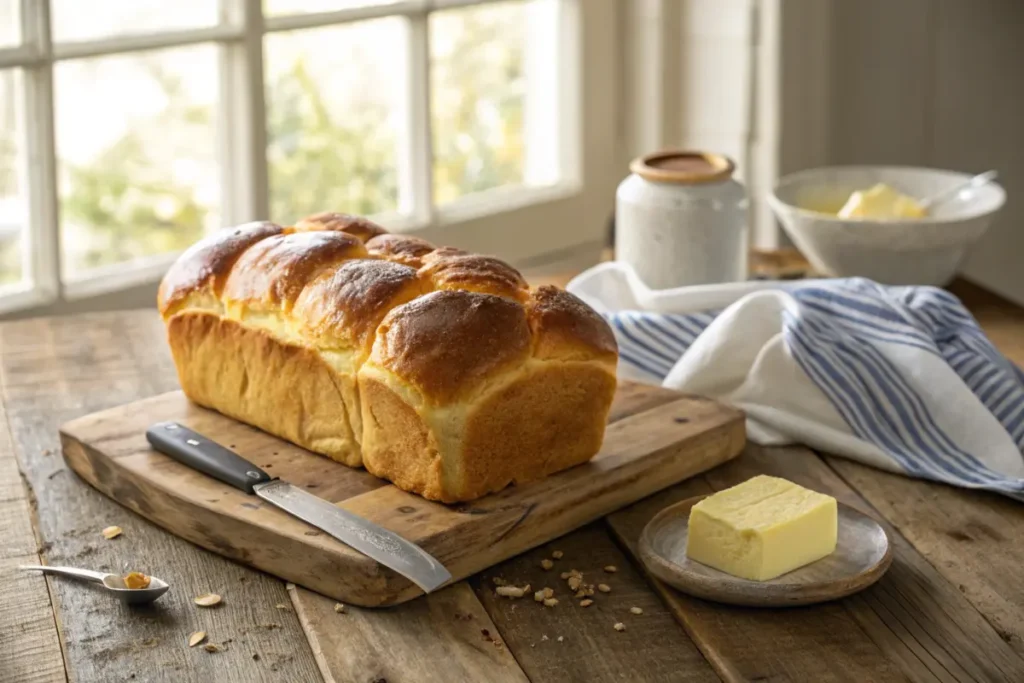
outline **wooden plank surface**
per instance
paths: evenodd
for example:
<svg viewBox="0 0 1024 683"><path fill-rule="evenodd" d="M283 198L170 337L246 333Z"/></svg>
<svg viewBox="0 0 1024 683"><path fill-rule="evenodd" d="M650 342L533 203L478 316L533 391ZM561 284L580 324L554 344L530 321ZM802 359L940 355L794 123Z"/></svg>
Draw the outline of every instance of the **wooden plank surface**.
<svg viewBox="0 0 1024 683"><path fill-rule="evenodd" d="M438 592L390 610L373 610L347 605L339 613L334 600L290 584L293 600L325 679L329 681L360 683L383 680L389 683L452 683L456 681L485 681L496 683L528 683L528 679L504 644L494 624L466 582L459 582Z"/></svg>
<svg viewBox="0 0 1024 683"><path fill-rule="evenodd" d="M706 470L738 454L746 438L740 412L707 399L623 383L624 406L617 406L600 452L588 463L460 505L447 507L386 484L368 474L307 451L188 401L181 392L172 392L79 418L61 427L64 458L80 476L106 494L159 525L196 544L344 602L368 606L397 604L423 594L413 583L340 542L274 507L151 450L144 433L147 427L162 420L178 422L238 452L267 471L400 534L438 558L457 581L540 543L561 535L670 484ZM657 405L669 393L671 401Z"/></svg>
<svg viewBox="0 0 1024 683"><path fill-rule="evenodd" d="M1024 565L1024 505L991 493L962 490L880 472L840 458L830 457L828 463L873 506L981 612L1001 638L1020 655L1024 655L1024 585L1019 579Z"/></svg>
<svg viewBox="0 0 1024 683"><path fill-rule="evenodd" d="M88 682L134 680L169 681L320 681L320 675L295 613L275 608L290 601L283 583L223 559L167 534L92 490L64 467L59 454L58 426L72 417L174 388L175 380L157 317L150 312L105 314L59 319L41 319L0 325L0 361L4 401L22 470L38 501L38 528L45 563L75 565L100 570L142 569L168 581L173 588L149 609L128 609L88 586L59 579L48 579L61 631L70 681ZM190 632L207 630L210 640L226 648L217 654L186 646ZM222 606L205 610L192 605L193 596L212 591L225 596ZM107 525L120 525L123 536L107 542L99 532Z"/></svg>
<svg viewBox="0 0 1024 683"><path fill-rule="evenodd" d="M30 497L20 475L4 409L0 404L0 539L0 650L0 679L30 683L46 683L66 680L64 662L46 580L43 576L18 570L20 564L39 564L40 558L31 519L33 513Z"/></svg>
<svg viewBox="0 0 1024 683"><path fill-rule="evenodd" d="M898 532L888 527L896 558L888 573L874 587L840 602L791 610L769 610L726 608L662 589L692 637L725 680L820 680L1007 681L1024 680L1024 662L946 578L913 548ZM800 448L766 449L750 445L741 458L608 518L617 535L631 548L647 520L666 504L736 484L760 472L780 476L837 497L840 501L878 518L878 514L811 452Z"/></svg>
<svg viewBox="0 0 1024 683"><path fill-rule="evenodd" d="M282 584L179 542L102 498L61 467L54 430L61 421L93 410L165 391L177 384L164 348L161 325L151 311L0 325L0 371L13 437L25 476L40 499L37 526L44 560L113 566L124 557L163 557L186 588L154 614L126 613L82 586L57 580L50 583L65 646L70 680L212 680L320 680L314 650L334 680L376 680L382 662L349 650L342 639L331 640L333 606L308 632L315 648L309 649ZM717 488L756 471L771 471L840 496L841 501L889 518L898 553L890 572L874 589L839 603L794 611L729 609L690 599L655 584L673 615L695 633L702 653L725 680L1021 680L1021 600L1018 586L1020 533L1019 504L998 498L901 478L840 460L828 460L842 480L803 449L752 452L708 476ZM558 660L568 655L553 648L535 653L551 624L522 618L526 604L481 595L504 651L512 654L534 682L564 680ZM1024 312L989 296L970 299L955 288L1002 351L1018 362L1024 361ZM604 665L579 664L602 680L633 680L611 661L622 658L639 666L680 649L674 635L662 651L651 634L642 658L615 650L622 642L602 639L636 632L627 622L627 632L612 631L573 644ZM359 612L357 642L421 642L424 624L402 616L415 602L391 611ZM696 479L613 516L610 526L628 549L630 538L661 505L713 489L706 479ZM565 552L583 538L579 558L591 547L612 553L590 526L502 566L524 561L523 572L540 571L538 558L558 545ZM178 638L195 626L207 629L215 639L233 639L225 653L188 650ZM265 615L224 609L238 600L267 601L280 628L250 627ZM209 590L224 585L225 608L202 613L187 604L191 592ZM111 518L126 529L127 547L99 539L94 533ZM490 664L496 646L487 640L473 641L467 637L460 645L478 649ZM11 477L0 477L0 501L11 500ZM0 594L5 608L24 591ZM629 601L650 599L638 586ZM679 670L701 676L700 665ZM305 608L303 590L292 595ZM479 578L474 587L482 591L486 577ZM986 535L993 530L1005 540Z"/></svg>
<svg viewBox="0 0 1024 683"><path fill-rule="evenodd" d="M719 680L646 580L612 540L603 524L594 524L499 565L473 579L474 588L498 628L499 633L531 680L588 683L623 681L634 683L702 682ZM551 587L558 604L550 608L528 596L517 600L497 595L494 577L520 587L529 584L533 591ZM584 584L606 584L611 592L594 591L591 605L583 607L561 574L574 569L582 574ZM544 568L540 561L552 558L555 551L563 553L550 570ZM624 624L625 630L615 630L616 623ZM643 614L632 614L631 608L639 608ZM608 566L616 567L612 574L603 569Z"/></svg>

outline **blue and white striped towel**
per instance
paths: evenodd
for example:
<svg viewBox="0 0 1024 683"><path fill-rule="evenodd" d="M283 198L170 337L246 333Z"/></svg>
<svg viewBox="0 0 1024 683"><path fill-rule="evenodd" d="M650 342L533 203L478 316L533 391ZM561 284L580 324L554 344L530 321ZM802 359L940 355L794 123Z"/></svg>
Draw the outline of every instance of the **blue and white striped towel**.
<svg viewBox="0 0 1024 683"><path fill-rule="evenodd" d="M993 347L970 314L953 295L933 287L887 287L864 279L812 280L787 283L750 282L655 291L648 289L627 265L609 262L582 273L568 287L607 317L620 344L620 376L709 396L737 406L747 412L749 438L765 445L800 443L888 470L965 487L991 490L1024 500L1024 374Z"/></svg>

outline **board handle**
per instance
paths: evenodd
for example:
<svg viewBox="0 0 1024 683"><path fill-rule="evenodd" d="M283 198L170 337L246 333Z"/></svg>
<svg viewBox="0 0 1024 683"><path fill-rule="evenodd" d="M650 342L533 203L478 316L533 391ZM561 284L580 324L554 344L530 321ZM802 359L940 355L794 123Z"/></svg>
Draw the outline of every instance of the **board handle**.
<svg viewBox="0 0 1024 683"><path fill-rule="evenodd" d="M146 438L153 448L192 468L252 495L256 484L267 482L273 479L270 475L237 454L202 435L176 422L171 421L156 423L147 429Z"/></svg>

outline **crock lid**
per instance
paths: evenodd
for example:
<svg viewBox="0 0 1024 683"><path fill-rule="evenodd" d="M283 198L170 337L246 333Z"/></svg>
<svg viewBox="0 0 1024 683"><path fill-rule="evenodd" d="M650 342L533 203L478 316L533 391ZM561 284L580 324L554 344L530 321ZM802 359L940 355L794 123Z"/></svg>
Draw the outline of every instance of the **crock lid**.
<svg viewBox="0 0 1024 683"><path fill-rule="evenodd" d="M731 177L735 167L734 162L726 156L707 152L676 150L664 150L640 157L631 162L630 170L646 180L654 182L684 184L699 184L723 181Z"/></svg>

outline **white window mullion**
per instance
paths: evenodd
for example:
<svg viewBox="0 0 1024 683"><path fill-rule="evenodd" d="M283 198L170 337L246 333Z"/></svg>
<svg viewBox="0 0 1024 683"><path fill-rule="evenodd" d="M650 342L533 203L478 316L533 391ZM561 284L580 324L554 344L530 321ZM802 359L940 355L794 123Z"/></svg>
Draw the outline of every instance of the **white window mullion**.
<svg viewBox="0 0 1024 683"><path fill-rule="evenodd" d="M267 157L266 111L263 79L263 42L264 26L260 0L222 0L222 20L243 28L241 40L226 42L221 49L220 72L221 100L219 124L222 208L222 224L229 225L270 218L269 204Z"/></svg>
<svg viewBox="0 0 1024 683"><path fill-rule="evenodd" d="M399 186L399 209L401 213L411 216L414 224L425 225L432 221L434 213L430 94L430 57L428 15L425 11L408 17L405 61L406 87L399 113L402 126L398 154Z"/></svg>
<svg viewBox="0 0 1024 683"><path fill-rule="evenodd" d="M59 297L61 288L60 280L61 260L56 148L55 144L52 54L48 0L21 0L22 31L25 40L41 58L24 70L24 114L26 118L27 149L25 174L29 205L29 226L23 242L24 263L28 266L28 277L39 300L52 301Z"/></svg>

